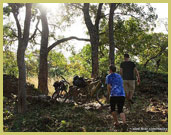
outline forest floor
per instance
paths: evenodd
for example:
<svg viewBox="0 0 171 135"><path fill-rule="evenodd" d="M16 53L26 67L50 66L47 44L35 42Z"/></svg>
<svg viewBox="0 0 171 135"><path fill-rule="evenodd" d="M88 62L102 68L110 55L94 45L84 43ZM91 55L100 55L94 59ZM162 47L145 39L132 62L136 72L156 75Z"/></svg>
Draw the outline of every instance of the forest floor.
<svg viewBox="0 0 171 135"><path fill-rule="evenodd" d="M76 105L73 103L43 103L39 102L35 103L35 102L28 105L28 111L24 114L16 114L16 103L14 100L4 99L4 131L21 132L64 132L123 132L123 127L115 128L113 124L113 119L110 113L110 107L101 107L96 103L91 103L80 106ZM156 96L144 94L138 91L135 94L134 99L135 103L133 104L131 109L124 106L124 111L126 114L127 123L128 125L127 132L167 132L168 124L168 112L167 93L162 93ZM122 123L120 118L119 121Z"/></svg>
<svg viewBox="0 0 171 135"><path fill-rule="evenodd" d="M72 102L64 103L56 102L58 103L50 102L42 102L34 100L28 101L28 109L26 113L22 114L17 114L17 103L15 98L8 98L4 96L9 96L11 92L16 93L17 89L18 79L14 77L10 76L4 75L3 80L4 80L3 89L4 98L3 103L3 125L4 132L123 132L122 125L118 128L114 128L113 120L112 116L110 112L110 107L102 107L97 103L93 102L82 105L77 105ZM126 101L124 108L124 111L126 115L126 120L128 125L127 132L168 132L168 74L162 74L156 73L146 71L140 72L141 80L141 85L136 88L133 100L135 102L130 109ZM34 95L40 94L31 84L27 84L27 90L29 94ZM119 118L120 123L122 123L121 119Z"/></svg>

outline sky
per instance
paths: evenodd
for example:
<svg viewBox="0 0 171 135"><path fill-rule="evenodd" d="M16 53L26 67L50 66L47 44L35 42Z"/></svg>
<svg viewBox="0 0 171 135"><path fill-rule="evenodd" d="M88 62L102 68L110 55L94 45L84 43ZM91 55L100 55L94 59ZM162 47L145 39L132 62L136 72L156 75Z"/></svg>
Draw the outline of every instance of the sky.
<svg viewBox="0 0 171 135"><path fill-rule="evenodd" d="M79 17L79 18L75 20L75 22L70 26L72 27L67 28L66 32L62 31L59 33L65 36L65 37L74 36L81 38L89 38L89 36L84 33L87 31L86 25L82 23L83 19L84 18ZM151 4L155 9L156 7L156 12L158 15L158 20L167 20L168 16L168 3L151 3ZM73 40L68 43L71 45L73 45L77 53L78 52L83 48L83 46L87 44L88 42ZM157 24L157 28L156 26L155 32L162 32L167 33L165 26L158 23ZM67 59L70 55L71 57L71 53L66 51L65 50L58 47L55 47L55 51L56 50L59 52L65 53L64 54ZM44 3L43 6L47 7L50 11L52 8L52 10L56 8L56 4L52 3ZM59 13L62 13L62 10L59 12L59 9L58 11ZM139 3L142 4L146 4L144 3Z"/></svg>
<svg viewBox="0 0 171 135"><path fill-rule="evenodd" d="M156 8L156 13L158 14L159 18L168 18L168 3L151 3L152 6Z"/></svg>
<svg viewBox="0 0 171 135"><path fill-rule="evenodd" d="M151 3L152 6L156 8L156 13L158 14L158 18L161 20L166 19L166 17L168 21L168 4L166 3ZM165 26L161 25L157 25L157 27L155 31L158 32L162 32L167 33L165 29Z"/></svg>

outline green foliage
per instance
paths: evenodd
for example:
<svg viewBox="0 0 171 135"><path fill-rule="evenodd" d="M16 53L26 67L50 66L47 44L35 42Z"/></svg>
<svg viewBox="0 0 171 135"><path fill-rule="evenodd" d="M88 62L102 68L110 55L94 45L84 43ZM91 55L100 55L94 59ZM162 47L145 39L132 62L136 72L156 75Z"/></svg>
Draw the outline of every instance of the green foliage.
<svg viewBox="0 0 171 135"><path fill-rule="evenodd" d="M126 16L135 18L140 20L142 25L146 26L147 28L150 24L151 26L155 26L154 22L158 17L155 12L155 9L148 3L144 5L139 5L135 3L123 3L119 5L118 9L122 10L121 11L121 17L119 16L116 17L118 18L122 18L122 19Z"/></svg>
<svg viewBox="0 0 171 135"><path fill-rule="evenodd" d="M14 115L10 112L8 110L4 112L5 116L4 118L5 126L4 124L5 131L11 131L15 132L24 131L40 132L44 131L45 132L71 132L76 131L74 132L90 131L94 131L97 125L99 127L107 124L106 120L102 118L97 116L97 112L96 111L86 110L82 107L77 107L70 103L68 104L51 104L50 106L46 106L45 104L38 103L40 104L35 104L31 106L30 105L29 112L22 115L20 114ZM100 129L103 131L107 131L108 127ZM14 119L13 123L9 122L13 119ZM46 109L41 110L42 107ZM89 119L89 121L86 120Z"/></svg>
<svg viewBox="0 0 171 135"><path fill-rule="evenodd" d="M39 76L38 75L38 59L39 61L38 54L40 52L36 50L32 52L31 51L27 51L25 55L26 69L27 77Z"/></svg>
<svg viewBox="0 0 171 135"><path fill-rule="evenodd" d="M116 67L120 68L119 67L119 65L123 59L123 54L125 53L129 53L131 57L131 60L138 62L142 66L139 68L143 68L143 64L149 59L153 58L155 55L156 57L148 62L147 67L150 71L154 71L158 72L167 73L168 68L168 61L167 63L168 57L168 36L167 34L159 33L152 33L150 34L146 29L146 27L142 27L140 20L133 18L128 19L130 20L118 20L114 25L115 30L114 31L114 37L116 49L115 55L115 59ZM108 50L109 43L108 38L108 33L104 33L106 34L101 35L100 40L101 46L99 47L104 49L98 53L100 54L106 50ZM160 61L160 65L158 70L156 70L156 63L159 59ZM102 28L102 32L104 32L108 30L107 24L103 30ZM106 46L106 48L104 47L100 47L102 46Z"/></svg>
<svg viewBox="0 0 171 135"><path fill-rule="evenodd" d="M4 6L3 9L3 15L9 16L12 11L12 8L9 6Z"/></svg>
<svg viewBox="0 0 171 135"><path fill-rule="evenodd" d="M3 26L3 50L5 51L10 50L11 46L17 42L14 41L17 41L17 36L16 38L17 33L16 35L16 29L12 29L13 25L13 22L9 22L4 25Z"/></svg>
<svg viewBox="0 0 171 135"><path fill-rule="evenodd" d="M12 75L17 77L18 75L18 73L17 62L15 53L10 51L3 51L3 73L6 74Z"/></svg>
<svg viewBox="0 0 171 135"><path fill-rule="evenodd" d="M140 86L138 87L138 91L139 90L145 93L157 95L156 94L164 93L167 94L168 92L168 76L167 74L159 73L152 72L146 69L147 70L144 70L140 71L140 77L142 81L141 82Z"/></svg>
<svg viewBox="0 0 171 135"><path fill-rule="evenodd" d="M158 72L167 73L168 71L168 36L167 34L159 33L154 33L146 35L145 34L144 40L145 38L142 51L139 52L139 54L140 64L144 64L148 61L146 60L150 60L147 65L146 68L150 70L151 71L156 71L157 61L160 60Z"/></svg>
<svg viewBox="0 0 171 135"><path fill-rule="evenodd" d="M63 54L59 52L56 52L53 50L49 52L48 57L48 63L49 73L49 77L54 77L58 75L67 75L68 71L67 62L67 60Z"/></svg>
<svg viewBox="0 0 171 135"><path fill-rule="evenodd" d="M90 77L91 73L91 46L89 45L85 45L87 46L84 46L80 53L74 55L69 58L70 62L68 66L69 68L69 72L71 76L78 75L86 77Z"/></svg>

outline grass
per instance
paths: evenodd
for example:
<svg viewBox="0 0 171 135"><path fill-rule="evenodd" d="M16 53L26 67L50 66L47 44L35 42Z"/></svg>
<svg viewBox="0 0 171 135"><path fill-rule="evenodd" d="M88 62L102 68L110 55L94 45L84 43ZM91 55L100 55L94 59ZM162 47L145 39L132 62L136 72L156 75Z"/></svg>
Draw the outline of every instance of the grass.
<svg viewBox="0 0 171 135"><path fill-rule="evenodd" d="M49 94L50 96L54 93L54 89L53 84L56 80L52 78L48 79L48 84ZM38 89L38 77L29 77L28 79L27 77L27 82L34 85L36 89L37 87Z"/></svg>
<svg viewBox="0 0 171 135"><path fill-rule="evenodd" d="M11 112L5 112L4 119L4 131L6 131L11 132L9 131L18 132L22 131L29 132L27 131L34 132L74 132L83 132L87 131L92 132L96 130L106 131L110 129L109 128L108 122L110 121L111 124L112 119L106 120L105 117L100 117L100 115L104 113L103 111L99 112L96 110L87 110L82 107L76 106L75 105L70 103L68 104L60 104L60 103L48 105L44 104L37 103L29 107L29 111L24 114L17 114L13 115Z"/></svg>
<svg viewBox="0 0 171 135"><path fill-rule="evenodd" d="M62 79L60 78L55 78L57 79L53 78L49 78L48 81L49 97L50 95L51 97L54 92L55 91L53 85L55 81L59 81ZM27 83L28 81L29 83L34 85L36 89L37 88L38 90L38 77L28 77L27 79ZM67 82L68 81L71 85L72 83L73 78L71 77L66 78Z"/></svg>

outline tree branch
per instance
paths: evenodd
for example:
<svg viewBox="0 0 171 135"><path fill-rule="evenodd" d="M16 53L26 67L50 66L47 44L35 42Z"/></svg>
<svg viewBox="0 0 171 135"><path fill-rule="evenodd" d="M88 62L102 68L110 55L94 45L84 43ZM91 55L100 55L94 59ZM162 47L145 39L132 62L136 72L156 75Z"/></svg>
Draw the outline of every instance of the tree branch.
<svg viewBox="0 0 171 135"><path fill-rule="evenodd" d="M98 35L98 31L99 31L98 27L97 27L93 24L89 13L89 9L90 3L84 3L83 14L84 12L84 20L86 25L91 38L89 39L91 39L91 43L92 43L94 38L98 38L96 39L99 40L98 37L99 39ZM97 34L95 37L95 32ZM97 42L99 42L98 40Z"/></svg>
<svg viewBox="0 0 171 135"><path fill-rule="evenodd" d="M28 42L29 38L30 24L31 16L31 12L32 4L31 3L27 3L26 6L26 14L24 24L24 29L23 36L23 40L26 42Z"/></svg>
<svg viewBox="0 0 171 135"><path fill-rule="evenodd" d="M21 30L21 26L18 19L18 9L15 8L15 4L13 3L9 3L9 5L12 9L12 11L14 18L16 22L18 32L18 36L17 36L20 40L22 37L21 38L22 33Z"/></svg>
<svg viewBox="0 0 171 135"><path fill-rule="evenodd" d="M166 47L162 47L164 48L161 48L160 52L154 56L150 58L145 62L144 67L146 67L150 60L154 59L162 55L163 51L165 51Z"/></svg>
<svg viewBox="0 0 171 135"><path fill-rule="evenodd" d="M97 14L97 16L95 22L95 26L98 31L99 24L101 17L101 12L103 4L104 3L99 3Z"/></svg>
<svg viewBox="0 0 171 135"><path fill-rule="evenodd" d="M81 41L85 41L90 42L90 39L78 38L79 37L70 36L72 37L65 38L58 40L48 47L48 52L52 50L53 48L61 43L68 41L73 39Z"/></svg>
<svg viewBox="0 0 171 135"><path fill-rule="evenodd" d="M115 3L116 4L114 10L115 11L118 7L118 6L122 4L120 3L117 4ZM109 13L107 14L101 15L101 18L105 17L109 15Z"/></svg>
<svg viewBox="0 0 171 135"><path fill-rule="evenodd" d="M18 36L16 35L15 29L13 29L10 26L5 26L5 28L10 29L12 33L13 36L18 38ZM6 37L8 37L7 35ZM4 34L3 34L4 35ZM4 36L5 37L5 36Z"/></svg>
<svg viewBox="0 0 171 135"><path fill-rule="evenodd" d="M83 8L84 7L77 3L71 3L70 5L74 7L82 10Z"/></svg>
<svg viewBox="0 0 171 135"><path fill-rule="evenodd" d="M104 32L99 33L99 36L102 35L106 34L107 32L106 31Z"/></svg>
<svg viewBox="0 0 171 135"><path fill-rule="evenodd" d="M121 3L119 3L115 5L115 7L114 12L118 7L120 4L121 6Z"/></svg>
<svg viewBox="0 0 171 135"><path fill-rule="evenodd" d="M33 34L29 39L30 40L32 40L35 36L37 32L39 23L40 22L40 18L38 18L38 21L36 25L36 28Z"/></svg>
<svg viewBox="0 0 171 135"><path fill-rule="evenodd" d="M83 11L84 15L85 24L86 24L89 31L93 31L93 30L89 28L91 28L95 27L94 26L90 17L89 10L89 8L90 4L88 3L84 3Z"/></svg>
<svg viewBox="0 0 171 135"><path fill-rule="evenodd" d="M73 7L74 7L78 9L83 10L83 5L76 3L72 3L70 4L72 8ZM94 10L89 9L89 12L94 13Z"/></svg>
<svg viewBox="0 0 171 135"><path fill-rule="evenodd" d="M134 18L138 18L136 17L131 14L123 13L116 12L118 13L114 13L114 15L117 14L119 15L130 16ZM109 15L110 14L106 14L101 17L104 17ZM116 10L116 9L115 8L115 10Z"/></svg>
<svg viewBox="0 0 171 135"><path fill-rule="evenodd" d="M115 14L127 16L130 16L134 18L138 18L132 15L132 14L120 13L115 13Z"/></svg>

